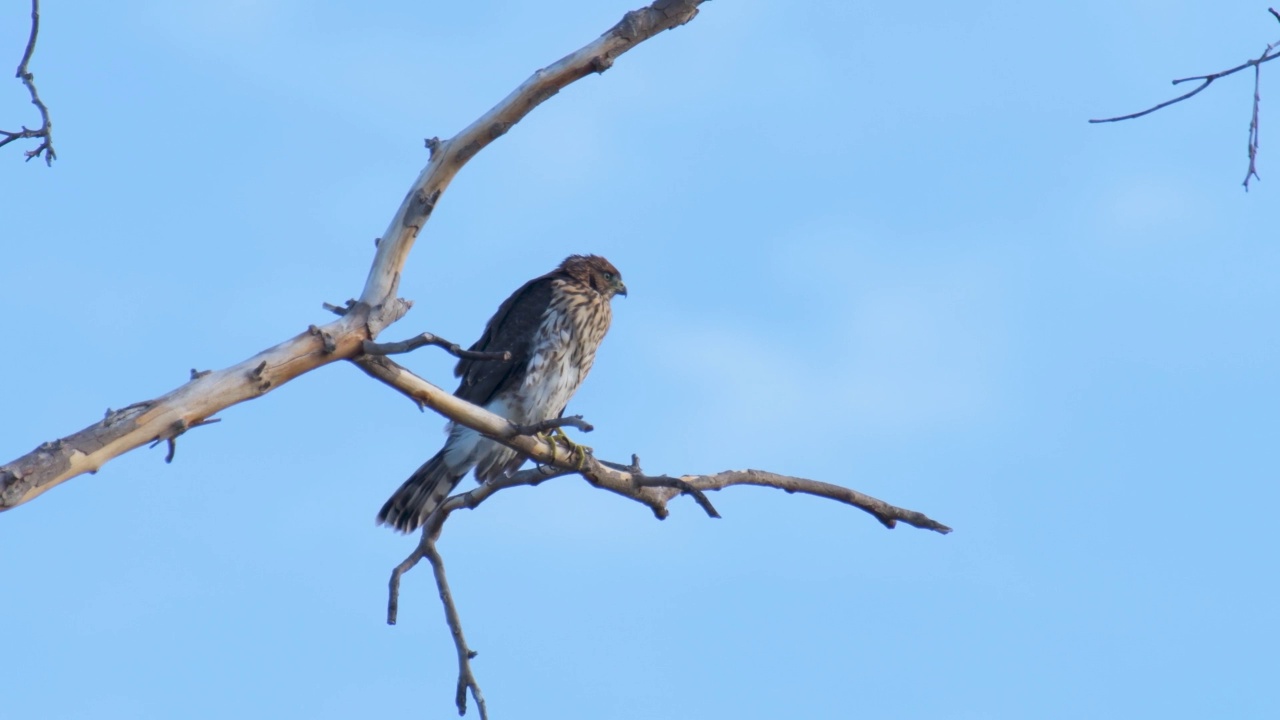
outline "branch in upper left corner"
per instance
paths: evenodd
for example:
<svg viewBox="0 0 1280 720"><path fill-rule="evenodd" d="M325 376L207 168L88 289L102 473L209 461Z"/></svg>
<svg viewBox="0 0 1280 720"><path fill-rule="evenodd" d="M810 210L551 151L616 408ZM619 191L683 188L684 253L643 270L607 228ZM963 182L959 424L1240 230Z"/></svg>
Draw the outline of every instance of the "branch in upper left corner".
<svg viewBox="0 0 1280 720"><path fill-rule="evenodd" d="M30 129L23 125L19 131L0 130L0 147L20 139L36 139L40 141L35 149L24 152L27 161L43 155L47 165L51 165L56 156L52 143L51 122L48 109L40 97L34 82L34 76L28 69L34 50L39 31L39 0L32 0L31 29L25 49L15 75L26 87L30 95L32 103L38 109L42 123L39 129Z"/></svg>

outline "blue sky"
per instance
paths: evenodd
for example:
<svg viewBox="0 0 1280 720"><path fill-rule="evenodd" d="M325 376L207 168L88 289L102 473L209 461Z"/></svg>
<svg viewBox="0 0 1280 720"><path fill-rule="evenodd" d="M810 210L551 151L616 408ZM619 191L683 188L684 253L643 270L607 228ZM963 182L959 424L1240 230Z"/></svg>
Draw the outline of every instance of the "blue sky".
<svg viewBox="0 0 1280 720"><path fill-rule="evenodd" d="M1280 717L1276 545L1269 515L1279 503L1280 301L1273 65L1263 74L1262 182L1242 192L1251 78L1229 77L1194 100L1133 123L1091 127L1085 119L1140 109L1170 96L1169 78L1225 69L1280 38L1264 2L867 3L716 1L687 26L642 45L605 74L570 86L473 160L445 195L407 265L401 290L416 306L384 339L428 331L468 344L511 290L574 252L600 252L621 268L629 287L590 379L570 405L598 427L587 440L603 458L640 454L648 470L683 473L754 467L841 483L928 514L957 528L949 537L904 528L890 532L854 509L766 490L736 489L713 496L723 521L678 500L668 521L573 478L506 493L450 520L441 544L493 718L901 717L905 718ZM0 149L0 291L10 310L9 350L0 356L0 455L6 460L185 381L189 368L223 368L326 318L319 305L358 295L378 236L426 158L422 138L455 133L533 72L597 36L636 3L420 2L48 2L33 71L54 118L59 159L51 170ZM171 466L160 449L136 451L0 517L0 606L8 620L0 648L6 718L451 717L456 660L427 568L405 577L398 627L383 624L387 575L413 542L372 524L383 499L440 444L442 422L342 364L306 376L182 438ZM0 2L0 54L16 61L26 34L26 0ZM0 128L35 122L20 84L0 82ZM405 363L452 390L449 358L422 350Z"/></svg>

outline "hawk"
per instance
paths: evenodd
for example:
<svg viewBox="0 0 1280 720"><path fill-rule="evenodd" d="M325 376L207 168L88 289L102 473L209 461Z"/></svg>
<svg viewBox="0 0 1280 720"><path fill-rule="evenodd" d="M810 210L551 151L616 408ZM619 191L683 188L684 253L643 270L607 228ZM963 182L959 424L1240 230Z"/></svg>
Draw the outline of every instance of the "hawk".
<svg viewBox="0 0 1280 720"><path fill-rule="evenodd" d="M611 298L628 293L617 269L603 257L592 255L570 255L552 272L527 282L502 303L470 351L511 353L511 361L460 359L454 373L462 379L454 396L485 408L517 424L525 425L559 417L593 365L595 354L611 323ZM377 521L405 533L417 530L471 469L481 484L513 473L526 460L520 453L459 424L449 423L445 446L410 476L382 507Z"/></svg>

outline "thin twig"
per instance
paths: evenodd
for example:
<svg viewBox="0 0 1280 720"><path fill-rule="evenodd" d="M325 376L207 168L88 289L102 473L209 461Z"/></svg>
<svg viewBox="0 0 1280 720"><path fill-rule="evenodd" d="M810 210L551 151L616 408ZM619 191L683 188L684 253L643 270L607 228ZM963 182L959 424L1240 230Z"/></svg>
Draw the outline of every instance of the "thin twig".
<svg viewBox="0 0 1280 720"><path fill-rule="evenodd" d="M697 490L714 491L737 485L752 485L783 490L788 493L800 493L837 501L862 510L873 516L888 529L894 529L899 521L915 528L946 534L952 533L952 528L934 520L922 513L893 505L882 500L848 488L830 483L751 469L731 471L726 471L712 475L688 476L681 477Z"/></svg>
<svg viewBox="0 0 1280 720"><path fill-rule="evenodd" d="M23 125L21 130L14 132L0 130L0 147L19 139L38 138L42 141L35 149L24 153L27 161L44 154L47 166L51 165L56 156L51 137L51 122L48 109L40 97L34 83L34 75L28 70L28 65L33 55L39 31L39 0L32 0L31 29L24 53L16 71L15 77L21 80L28 90L32 103L38 108L42 122L40 129L32 130Z"/></svg>
<svg viewBox="0 0 1280 720"><path fill-rule="evenodd" d="M461 359L488 361L492 360L508 362L512 359L511 351L493 352L479 352L464 349L459 345L428 332L424 332L414 337L400 342L379 343L368 341L363 342L363 350L365 354L381 356L406 353L428 345L432 345L442 348L452 355Z"/></svg>
<svg viewBox="0 0 1280 720"><path fill-rule="evenodd" d="M1219 76L1204 80L1200 86L1185 94L1161 103L1142 111L1120 116L1101 119L1090 119L1088 122L1092 124L1118 122L1126 120L1139 118L1152 113L1169 106L1186 100L1194 96L1209 86ZM1174 80L1175 85L1183 80Z"/></svg>
<svg viewBox="0 0 1280 720"><path fill-rule="evenodd" d="M518 434L525 435L537 435L556 428L573 427L587 433L594 431L594 426L584 420L583 415L574 415L566 417L554 418L530 424L524 425L512 423L513 427Z"/></svg>
<svg viewBox="0 0 1280 720"><path fill-rule="evenodd" d="M1268 45L1263 54L1258 58L1250 60L1230 69L1207 75L1194 76L1172 80L1172 84L1176 85L1193 81L1202 81L1200 85L1193 90L1185 94L1161 103L1142 111L1120 116L1098 119L1090 119L1088 123L1109 123L1139 118L1194 96L1206 88L1216 80L1233 74L1251 67L1256 68L1260 65L1280 57L1280 53L1271 54L1276 45Z"/></svg>
<svg viewBox="0 0 1280 720"><path fill-rule="evenodd" d="M1257 172L1256 163L1259 146L1259 133L1260 91L1260 65L1254 65L1255 78L1251 118L1249 129L1248 148L1249 163L1246 176L1243 182L1244 187L1248 192L1250 181L1254 178L1261 179ZM1268 44L1267 52L1272 51L1272 46Z"/></svg>
<svg viewBox="0 0 1280 720"><path fill-rule="evenodd" d="M648 476L633 474L633 484L638 488L667 488L678 490L680 494L685 494L691 496L710 518L720 519L721 515L702 491L684 479L665 476Z"/></svg>
<svg viewBox="0 0 1280 720"><path fill-rule="evenodd" d="M1188 99L1200 93L1217 80L1249 68L1254 68L1255 78L1248 148L1249 166L1243 184L1247 192L1251 180L1255 178L1260 179L1257 173L1256 164L1258 149L1260 99L1260 79L1261 65L1280 57L1280 52L1275 52L1280 43L1268 44L1260 56L1229 69L1215 73L1175 79L1171 84L1176 85L1188 82L1199 81L1199 85L1189 92L1141 111L1119 116L1099 119L1089 119L1089 123L1109 123L1139 118ZM1280 13L1273 8L1268 8L1269 13L1280 22Z"/></svg>
<svg viewBox="0 0 1280 720"><path fill-rule="evenodd" d="M470 661L478 654L468 647L462 629L460 617L453 599L444 568L443 560L435 546L435 537L424 535L424 545L423 554L431 563L448 624L455 644L459 666L459 674L455 701L460 716L466 714L468 690L475 700L481 720L487 720L487 707L481 690L472 670Z"/></svg>

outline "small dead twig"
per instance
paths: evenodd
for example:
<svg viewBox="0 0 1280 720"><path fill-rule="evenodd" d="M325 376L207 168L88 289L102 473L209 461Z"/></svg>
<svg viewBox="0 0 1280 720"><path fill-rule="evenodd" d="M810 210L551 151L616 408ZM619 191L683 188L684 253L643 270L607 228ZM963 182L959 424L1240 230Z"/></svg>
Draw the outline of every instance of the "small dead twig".
<svg viewBox="0 0 1280 720"><path fill-rule="evenodd" d="M329 333L313 324L308 326L308 333L313 336L319 337L322 342L322 351L326 354L331 354L336 351L337 346L335 338Z"/></svg>
<svg viewBox="0 0 1280 720"><path fill-rule="evenodd" d="M189 424L183 420L175 421L171 427L170 434L164 437L157 437L149 447L154 448L162 441L167 443L167 453L164 459L166 464L172 463L176 453L176 438L191 429L205 425L221 422L221 418L205 418Z"/></svg>
<svg viewBox="0 0 1280 720"><path fill-rule="evenodd" d="M638 488L667 488L677 490L682 494L688 495L693 498L709 517L720 520L721 516L703 492L684 479L665 476L650 477L639 474L633 474L633 483Z"/></svg>
<svg viewBox="0 0 1280 720"><path fill-rule="evenodd" d="M24 152L27 161L44 155L48 167L57 156L52 144L51 123L48 108L40 98L34 82L34 75L29 71L28 66L33 55L39 31L39 0L32 0L31 29L23 55L16 72L15 77L21 80L28 91L33 105L38 109L42 122L41 128L33 130L23 126L20 131L0 131L0 147L20 139L41 139L40 143L35 149Z"/></svg>
<svg viewBox="0 0 1280 720"><path fill-rule="evenodd" d="M523 435L537 435L553 429L568 427L573 427L583 432L588 433L594 431L594 426L584 420L582 415L575 415L567 417L554 418L526 425L512 424L516 433Z"/></svg>
<svg viewBox="0 0 1280 720"><path fill-rule="evenodd" d="M406 353L428 345L436 346L445 350L450 354L461 359L510 362L513 354L509 351L495 352L481 352L466 350L457 344L428 332L424 332L414 337L400 342L379 343L368 341L363 342L363 350L365 354L370 355L381 356Z"/></svg>
<svg viewBox="0 0 1280 720"><path fill-rule="evenodd" d="M343 306L337 306L326 302L322 303L322 307L326 310L331 312L339 316L345 316L357 305L357 301L353 299L348 299Z"/></svg>
<svg viewBox="0 0 1280 720"><path fill-rule="evenodd" d="M1092 124L1119 122L1142 117L1195 96L1207 88L1215 81L1249 68L1254 68L1255 79L1248 147L1249 166L1243 183L1244 189L1248 190L1251 179L1260 179L1255 168L1258 151L1260 95L1260 79L1261 65L1280 57L1280 43L1270 43L1260 56L1223 71L1209 74L1176 79L1172 81L1173 86L1196 81L1201 83L1189 92L1141 111L1119 116L1088 120ZM1268 12L1280 22L1280 12L1270 7Z"/></svg>

